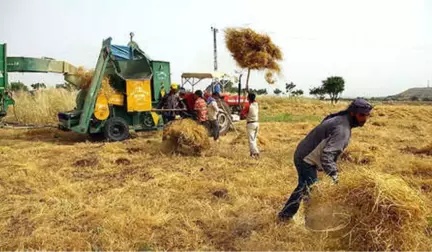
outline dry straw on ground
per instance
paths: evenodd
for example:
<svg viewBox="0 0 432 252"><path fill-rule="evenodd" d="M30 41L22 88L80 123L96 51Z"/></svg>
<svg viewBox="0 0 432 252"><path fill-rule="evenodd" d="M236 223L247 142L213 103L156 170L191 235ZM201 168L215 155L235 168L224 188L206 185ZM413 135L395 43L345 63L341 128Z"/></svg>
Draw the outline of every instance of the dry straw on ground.
<svg viewBox="0 0 432 252"><path fill-rule="evenodd" d="M272 74L279 74L281 71L278 61L283 60L283 55L279 47L275 45L267 34L260 34L249 28L228 28L225 32L226 45L233 57L241 68L256 70L268 70L264 78L271 84L275 82Z"/></svg>
<svg viewBox="0 0 432 252"><path fill-rule="evenodd" d="M343 174L340 185L333 185L328 181L317 184L313 189L312 196L307 211L306 219L309 213L319 217L321 224L334 218L335 224L342 219L349 222L342 226L344 232L339 232L337 249L352 250L378 251L391 250L422 250L430 248L431 242L424 232L428 226L427 219L428 212L423 198L404 181L398 177L364 169L349 171ZM330 228L335 225L328 223Z"/></svg>
<svg viewBox="0 0 432 252"><path fill-rule="evenodd" d="M162 143L160 131L138 133L138 137L121 142L108 143L88 142L84 135L50 129L28 130L0 129L0 250L63 250L136 251L148 250L169 251L173 250L192 251L200 250L287 251L347 250L349 244L343 235L349 232L344 229L326 234L305 225L305 213L310 217L303 204L292 223L278 223L275 218L297 183L297 174L292 159L297 144L326 114L346 108L346 103L336 105L309 99L259 97L260 118L275 118L282 113L292 115L285 121L272 121L260 122L260 134L267 142L259 160L250 159L247 139L233 143L237 135L233 131L221 137L219 143L212 143L210 149L200 156L166 155L158 148ZM432 137L432 106L393 105L377 104L375 114L364 127L353 129L347 157L337 163L341 171L339 186L327 185L328 179L321 173L318 188L327 193L324 197L334 196L335 205L348 206L352 213L346 213L352 219L365 217L370 223L355 222L361 225L353 228L352 237L364 237L369 245L382 245L389 248L411 248L418 251L422 248L414 233L425 242L431 241L432 222L425 230L426 238L418 232L424 223L424 210L417 206L422 201L428 217L432 217L432 156L415 154L401 150L408 146L425 147ZM351 250L361 250L366 247L361 243L351 243ZM382 242L392 227L396 235ZM359 200L366 205L354 206L353 199ZM379 118L386 126L373 125ZM245 128L244 122L239 122L237 129ZM406 236L405 229L412 232L414 236ZM382 222L373 223L379 215ZM372 230L366 236L362 230ZM400 243L401 236L408 238ZM319 207L326 210L326 203ZM374 211L360 211L364 208ZM365 173L359 171L365 167Z"/></svg>
<svg viewBox="0 0 432 252"><path fill-rule="evenodd" d="M210 143L208 130L203 126L199 124L195 121L190 119L184 119L180 120L176 120L166 126L163 132L164 148L166 151L192 155L199 154L206 150L210 148Z"/></svg>

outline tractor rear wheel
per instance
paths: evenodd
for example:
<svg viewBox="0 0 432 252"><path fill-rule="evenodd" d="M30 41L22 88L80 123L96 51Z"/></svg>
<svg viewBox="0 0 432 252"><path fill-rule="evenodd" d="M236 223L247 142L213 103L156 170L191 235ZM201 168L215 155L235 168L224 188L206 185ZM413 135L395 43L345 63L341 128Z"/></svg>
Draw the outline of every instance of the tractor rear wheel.
<svg viewBox="0 0 432 252"><path fill-rule="evenodd" d="M219 125L219 135L224 135L230 130L233 125L232 126L232 122L229 117L231 117L231 113L232 113L231 109L227 103L223 100L222 99L218 99L217 101L219 109L222 110L222 111L218 113L217 118Z"/></svg>
<svg viewBox="0 0 432 252"><path fill-rule="evenodd" d="M231 122L228 117L228 116L232 116L223 112L219 112L221 113L218 113L217 118L219 126L219 135L224 135L229 131L231 126Z"/></svg>
<svg viewBox="0 0 432 252"><path fill-rule="evenodd" d="M117 117L112 117L107 120L104 127L104 132L105 138L109 141L122 141L128 138L129 136L129 127L127 123L123 118Z"/></svg>

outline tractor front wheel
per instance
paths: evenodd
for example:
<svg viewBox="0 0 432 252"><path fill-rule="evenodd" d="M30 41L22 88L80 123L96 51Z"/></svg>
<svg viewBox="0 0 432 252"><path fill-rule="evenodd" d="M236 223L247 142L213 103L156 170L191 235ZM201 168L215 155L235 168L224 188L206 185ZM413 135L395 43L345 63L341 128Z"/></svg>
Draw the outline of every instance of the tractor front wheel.
<svg viewBox="0 0 432 252"><path fill-rule="evenodd" d="M107 120L104 127L104 132L105 138L109 141L122 141L128 138L129 136L129 127L127 123L123 118L117 117L112 117Z"/></svg>

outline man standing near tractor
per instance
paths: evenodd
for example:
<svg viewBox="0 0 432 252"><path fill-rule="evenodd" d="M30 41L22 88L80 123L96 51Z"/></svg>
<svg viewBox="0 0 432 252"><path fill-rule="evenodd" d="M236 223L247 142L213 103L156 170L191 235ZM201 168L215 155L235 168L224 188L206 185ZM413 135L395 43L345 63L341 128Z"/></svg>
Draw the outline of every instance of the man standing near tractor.
<svg viewBox="0 0 432 252"><path fill-rule="evenodd" d="M174 83L171 86L170 92L163 97L158 105L157 109L179 109L183 108L183 104L180 100L179 96L177 94L178 89L178 85ZM174 111L170 111L166 112L163 112L162 114L165 122L167 123L170 121L174 120L178 114L178 112Z"/></svg>
<svg viewBox="0 0 432 252"><path fill-rule="evenodd" d="M214 92L213 91L212 96L208 97L207 101L208 107L208 117L210 129L211 134L215 141L218 141L219 135L219 129L218 114L219 110L218 105L216 99L219 99L219 94L218 92Z"/></svg>
<svg viewBox="0 0 432 252"><path fill-rule="evenodd" d="M247 123L247 131L250 150L250 156L253 158L259 158L260 154L259 149L258 151L257 141L259 126L258 117L259 109L258 104L256 101L256 95L253 93L249 93L247 98L249 102L244 108L241 112L240 116L242 119L246 119Z"/></svg>
<svg viewBox="0 0 432 252"><path fill-rule="evenodd" d="M331 177L334 183L338 184L338 170L336 166L336 161L345 148L348 146L351 135L351 129L357 127L362 127L366 122L373 107L366 101L362 99L356 99L351 103L347 109L328 116L305 137L298 145L294 155L294 162L298 175L298 184L279 214L279 220L284 221L291 220L298 210L302 200L308 200L310 190L312 185L317 182L317 170L324 170L327 175Z"/></svg>
<svg viewBox="0 0 432 252"><path fill-rule="evenodd" d="M186 113L184 113L184 117L193 117L194 112L195 100L195 94L191 92L185 92L187 91L183 88L180 88L179 95L180 98L183 104L186 108Z"/></svg>

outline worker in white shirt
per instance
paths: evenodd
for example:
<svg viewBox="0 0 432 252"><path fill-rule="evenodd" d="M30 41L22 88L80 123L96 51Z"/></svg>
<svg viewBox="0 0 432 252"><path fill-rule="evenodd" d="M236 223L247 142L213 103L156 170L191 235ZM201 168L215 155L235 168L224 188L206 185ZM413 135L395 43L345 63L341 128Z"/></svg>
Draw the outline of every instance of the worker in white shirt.
<svg viewBox="0 0 432 252"><path fill-rule="evenodd" d="M242 119L246 119L247 123L247 131L249 143L250 151L250 156L253 158L259 158L260 153L259 152L257 144L257 141L259 126L258 118L259 108L258 104L255 99L256 99L256 95L252 93L248 93L248 98L249 104L245 106L241 113L241 117Z"/></svg>
<svg viewBox="0 0 432 252"><path fill-rule="evenodd" d="M219 93L215 92L207 99L208 118L210 129L211 134L215 141L218 141L219 137L219 131L218 114L219 110L216 99L220 98L219 97Z"/></svg>

